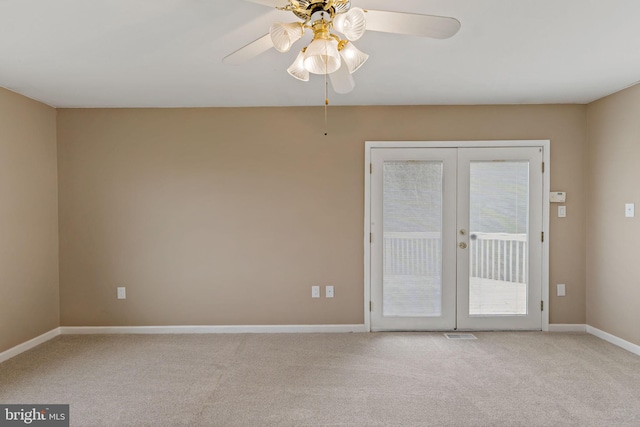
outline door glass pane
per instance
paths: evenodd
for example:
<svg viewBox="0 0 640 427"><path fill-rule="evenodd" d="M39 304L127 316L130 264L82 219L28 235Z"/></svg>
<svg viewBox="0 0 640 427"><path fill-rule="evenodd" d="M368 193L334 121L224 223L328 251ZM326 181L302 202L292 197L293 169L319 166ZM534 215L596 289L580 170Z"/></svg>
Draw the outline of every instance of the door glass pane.
<svg viewBox="0 0 640 427"><path fill-rule="evenodd" d="M433 317L440 316L442 311L442 245L441 241L442 219L443 163L439 161L392 161L384 163L383 202L383 228L384 232L383 267L383 300L382 315L388 317Z"/></svg>
<svg viewBox="0 0 640 427"><path fill-rule="evenodd" d="M477 161L470 164L470 241L469 314L473 316L527 315L528 275L528 264L529 182L529 163L513 161L495 162L485 162Z"/></svg>

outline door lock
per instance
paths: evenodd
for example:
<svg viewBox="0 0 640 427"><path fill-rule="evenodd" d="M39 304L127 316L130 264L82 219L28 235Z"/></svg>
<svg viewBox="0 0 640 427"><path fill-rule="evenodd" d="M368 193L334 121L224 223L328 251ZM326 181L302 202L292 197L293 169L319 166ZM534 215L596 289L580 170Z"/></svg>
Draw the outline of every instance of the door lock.
<svg viewBox="0 0 640 427"><path fill-rule="evenodd" d="M467 234L466 230L465 229L461 229L459 232L461 236L462 235L463 236Z"/></svg>

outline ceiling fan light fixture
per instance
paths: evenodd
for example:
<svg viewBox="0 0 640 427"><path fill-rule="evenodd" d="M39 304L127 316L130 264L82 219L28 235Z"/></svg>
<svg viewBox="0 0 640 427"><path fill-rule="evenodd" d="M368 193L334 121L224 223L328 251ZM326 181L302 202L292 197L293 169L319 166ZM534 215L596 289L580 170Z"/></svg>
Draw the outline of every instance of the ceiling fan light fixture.
<svg viewBox="0 0 640 427"><path fill-rule="evenodd" d="M270 34L273 45L276 50L282 53L287 52L291 49L292 45L302 37L304 33L304 27L301 23L295 22L297 23L274 23L270 29Z"/></svg>
<svg viewBox="0 0 640 427"><path fill-rule="evenodd" d="M293 77L297 79L305 82L309 81L309 73L304 66L305 49L303 49L298 55L296 59L292 65L286 71Z"/></svg>
<svg viewBox="0 0 640 427"><path fill-rule="evenodd" d="M347 12L336 16L333 21L333 25L336 30L344 35L348 40L353 41L360 39L366 30L366 17L363 9L355 7L351 9Z"/></svg>
<svg viewBox="0 0 640 427"><path fill-rule="evenodd" d="M340 54L338 50L338 41L331 39L318 38L313 40L311 44L307 48L304 54L304 67L308 72L316 74L330 74L338 70L341 64Z"/></svg>
<svg viewBox="0 0 640 427"><path fill-rule="evenodd" d="M353 73L359 69L368 59L369 55L361 51L351 43L347 42L340 42L340 54L343 60L346 64L348 68L350 73Z"/></svg>
<svg viewBox="0 0 640 427"><path fill-rule="evenodd" d="M351 7L352 0L247 0L252 2L272 6L278 10L292 13L303 22L273 24L268 34L261 37L225 57L222 62L229 64L239 64L273 48L280 52L288 52L293 44L302 38L307 30L311 30L313 34L311 44L299 53L294 62L287 70L289 74L298 79L308 82L310 73L328 75L337 93L347 93L353 90L355 83L352 76L370 57L350 43L361 38L365 31L370 31L444 39L454 36L461 29L460 21L452 17L388 11Z"/></svg>

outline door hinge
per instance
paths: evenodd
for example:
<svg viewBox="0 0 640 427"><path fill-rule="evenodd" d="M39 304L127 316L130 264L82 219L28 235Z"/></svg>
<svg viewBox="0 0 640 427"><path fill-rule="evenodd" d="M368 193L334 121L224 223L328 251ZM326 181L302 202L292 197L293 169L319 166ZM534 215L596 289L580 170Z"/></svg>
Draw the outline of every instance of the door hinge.
<svg viewBox="0 0 640 427"><path fill-rule="evenodd" d="M541 241L544 242L544 232L542 232L541 235Z"/></svg>
<svg viewBox="0 0 640 427"><path fill-rule="evenodd" d="M374 173L373 172L373 166L371 162L370 164L370 174Z"/></svg>
<svg viewBox="0 0 640 427"><path fill-rule="evenodd" d="M370 243L372 243L372 233L370 233Z"/></svg>
<svg viewBox="0 0 640 427"><path fill-rule="evenodd" d="M370 312L372 312L372 302L371 300L369 306Z"/></svg>
<svg viewBox="0 0 640 427"><path fill-rule="evenodd" d="M542 173L545 173L545 164L546 163L542 162Z"/></svg>
<svg viewBox="0 0 640 427"><path fill-rule="evenodd" d="M541 311L544 311L544 301L541 301Z"/></svg>

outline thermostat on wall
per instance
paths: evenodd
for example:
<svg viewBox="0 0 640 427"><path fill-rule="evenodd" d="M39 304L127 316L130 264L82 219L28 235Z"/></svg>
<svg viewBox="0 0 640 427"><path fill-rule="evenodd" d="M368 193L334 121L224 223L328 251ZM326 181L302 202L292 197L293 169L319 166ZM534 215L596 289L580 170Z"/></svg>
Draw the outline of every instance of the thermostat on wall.
<svg viewBox="0 0 640 427"><path fill-rule="evenodd" d="M562 203L566 202L566 192L551 192L550 195L550 202L553 203Z"/></svg>

